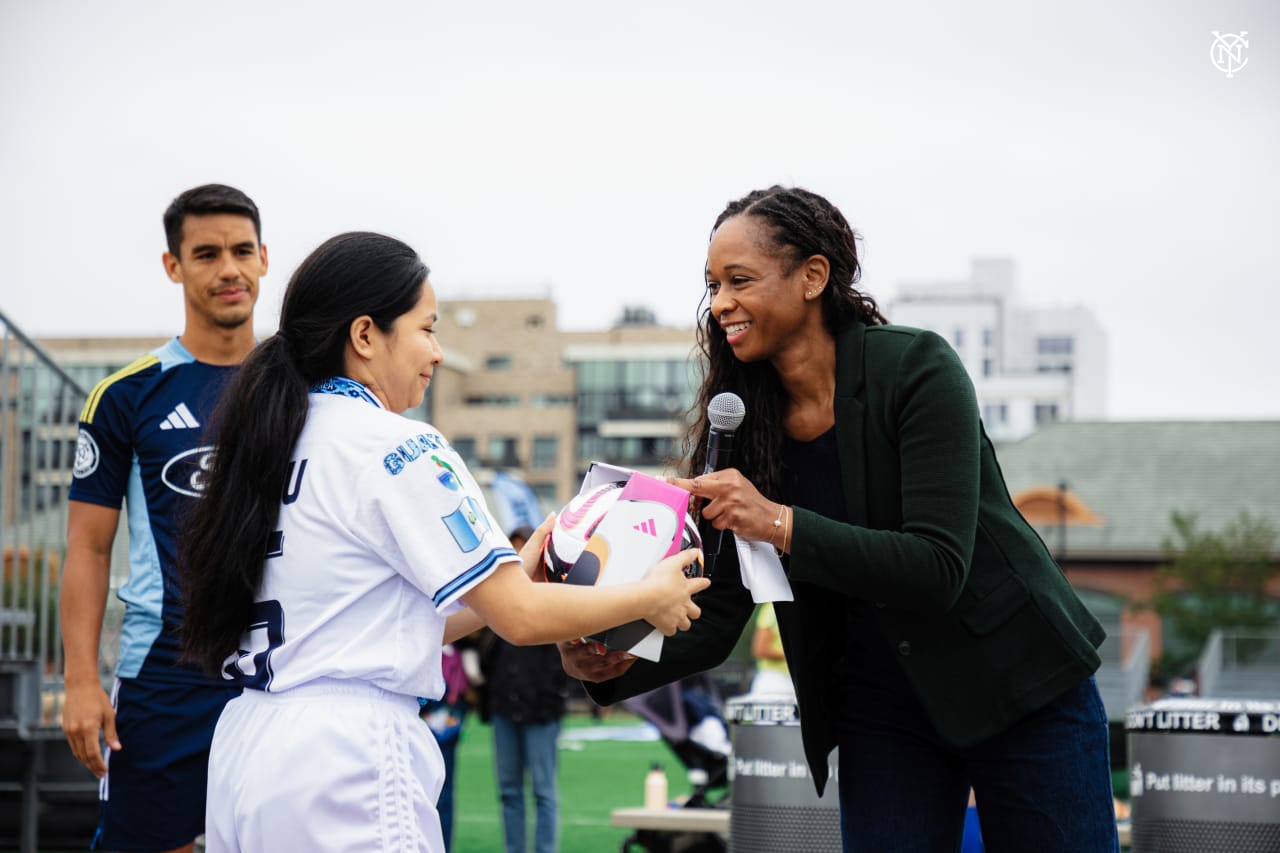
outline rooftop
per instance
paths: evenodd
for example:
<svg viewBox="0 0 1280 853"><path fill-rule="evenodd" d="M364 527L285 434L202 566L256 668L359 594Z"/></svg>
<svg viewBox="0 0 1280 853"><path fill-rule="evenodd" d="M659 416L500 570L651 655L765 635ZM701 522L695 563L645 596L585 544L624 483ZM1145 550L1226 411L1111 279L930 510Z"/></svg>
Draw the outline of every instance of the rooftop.
<svg viewBox="0 0 1280 853"><path fill-rule="evenodd" d="M1087 509L1101 518L1101 525L1067 525L1067 556L1079 559L1162 559L1164 539L1172 534L1171 516L1174 511L1195 514L1199 528L1218 531L1245 511L1280 527L1280 421L1073 422L1050 423L1018 442L997 446L997 452L1011 495L1046 486L1055 490L1062 481ZM1058 540L1058 525L1042 522L1034 525L1052 548Z"/></svg>

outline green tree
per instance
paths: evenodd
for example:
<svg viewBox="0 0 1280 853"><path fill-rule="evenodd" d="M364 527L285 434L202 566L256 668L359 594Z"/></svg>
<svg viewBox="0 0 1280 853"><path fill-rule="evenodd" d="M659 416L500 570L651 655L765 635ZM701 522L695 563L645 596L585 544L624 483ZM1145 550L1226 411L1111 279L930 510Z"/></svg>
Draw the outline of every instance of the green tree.
<svg viewBox="0 0 1280 853"><path fill-rule="evenodd" d="M1280 574L1280 564L1275 561L1277 530L1271 522L1243 512L1219 532L1198 529L1194 514L1172 513L1173 536L1166 537L1162 544L1171 561L1157 570L1153 603L1155 610L1172 625L1183 648L1200 650L1214 628L1274 629L1280 616L1280 602L1267 596L1266 583ZM1199 652L1195 651L1179 655L1166 654L1159 668L1169 674L1184 669Z"/></svg>

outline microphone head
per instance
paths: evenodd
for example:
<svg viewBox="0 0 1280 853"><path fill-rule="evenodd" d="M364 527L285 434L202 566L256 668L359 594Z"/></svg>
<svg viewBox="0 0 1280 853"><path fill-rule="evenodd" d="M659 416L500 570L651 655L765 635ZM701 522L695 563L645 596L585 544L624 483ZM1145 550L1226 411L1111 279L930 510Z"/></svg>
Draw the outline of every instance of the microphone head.
<svg viewBox="0 0 1280 853"><path fill-rule="evenodd" d="M745 407L743 401L737 394L730 392L722 392L714 396L708 406L707 413L712 428L722 432L734 432L741 424L745 417Z"/></svg>

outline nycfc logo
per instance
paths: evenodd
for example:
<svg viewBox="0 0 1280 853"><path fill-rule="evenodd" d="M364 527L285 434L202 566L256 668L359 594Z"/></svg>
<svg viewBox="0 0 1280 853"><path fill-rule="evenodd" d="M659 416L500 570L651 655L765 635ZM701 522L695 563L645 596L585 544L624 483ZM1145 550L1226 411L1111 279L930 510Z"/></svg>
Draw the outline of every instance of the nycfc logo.
<svg viewBox="0 0 1280 853"><path fill-rule="evenodd" d="M1217 69L1225 73L1227 78L1231 78L1247 65L1248 59L1244 54L1249 45L1246 39L1247 31L1236 33L1220 34L1216 31L1211 31L1214 38L1210 48L1210 60Z"/></svg>
<svg viewBox="0 0 1280 853"><path fill-rule="evenodd" d="M73 472L74 478L81 479L87 477L96 471L99 463L100 455L98 446L90 434L80 429L77 440L75 462Z"/></svg>
<svg viewBox="0 0 1280 853"><path fill-rule="evenodd" d="M186 451L172 458L163 468L161 478L165 485L177 493L191 497L199 497L205 487L205 482L212 460L215 447L205 446Z"/></svg>

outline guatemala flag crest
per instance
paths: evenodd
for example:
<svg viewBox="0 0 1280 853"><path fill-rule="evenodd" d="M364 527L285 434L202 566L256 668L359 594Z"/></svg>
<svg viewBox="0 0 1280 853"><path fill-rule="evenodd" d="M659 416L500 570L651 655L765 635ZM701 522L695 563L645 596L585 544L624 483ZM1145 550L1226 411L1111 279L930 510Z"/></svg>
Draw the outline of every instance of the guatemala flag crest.
<svg viewBox="0 0 1280 853"><path fill-rule="evenodd" d="M462 552L470 552L479 546L484 536L491 528L483 508L477 500L468 495L454 512L442 518L442 520Z"/></svg>

